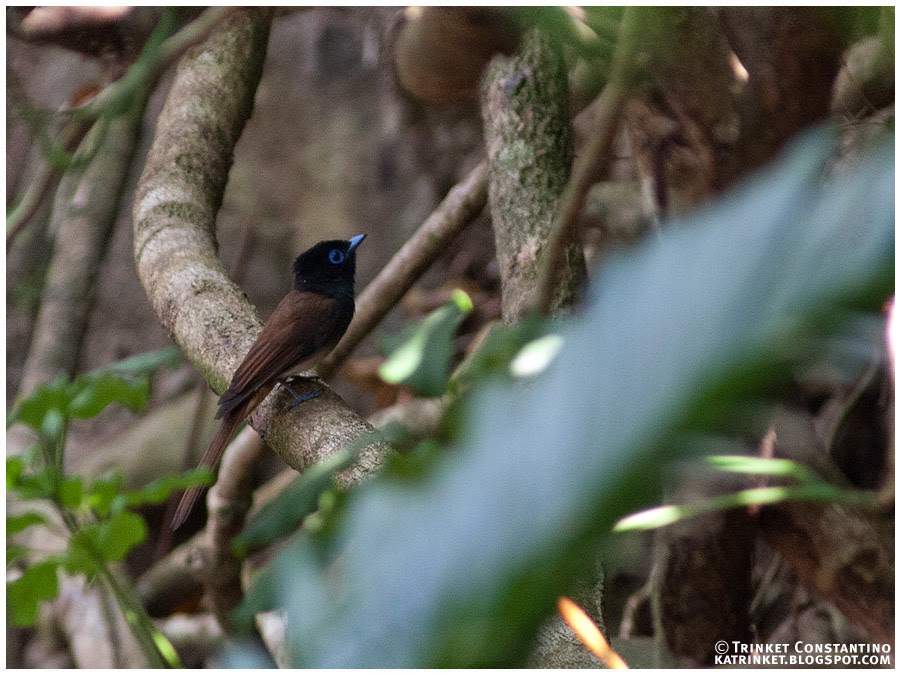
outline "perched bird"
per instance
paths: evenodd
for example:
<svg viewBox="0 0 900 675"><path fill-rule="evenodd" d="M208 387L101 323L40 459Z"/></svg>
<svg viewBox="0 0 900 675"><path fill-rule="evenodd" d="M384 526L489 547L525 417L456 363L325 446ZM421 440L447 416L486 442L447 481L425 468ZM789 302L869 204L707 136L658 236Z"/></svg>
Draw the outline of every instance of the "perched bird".
<svg viewBox="0 0 900 675"><path fill-rule="evenodd" d="M298 256L293 265L293 288L278 305L264 325L256 341L234 374L229 387L220 397L216 419L223 419L220 428L200 461L200 465L215 470L227 445L241 421L253 412L277 384L282 384L293 396L289 409L320 394L317 389L301 397L290 388L289 380L306 371L334 348L346 330L354 314L355 250L367 235L357 235L348 240L322 241ZM171 528L176 530L186 519L203 487L191 487L184 493L173 518Z"/></svg>

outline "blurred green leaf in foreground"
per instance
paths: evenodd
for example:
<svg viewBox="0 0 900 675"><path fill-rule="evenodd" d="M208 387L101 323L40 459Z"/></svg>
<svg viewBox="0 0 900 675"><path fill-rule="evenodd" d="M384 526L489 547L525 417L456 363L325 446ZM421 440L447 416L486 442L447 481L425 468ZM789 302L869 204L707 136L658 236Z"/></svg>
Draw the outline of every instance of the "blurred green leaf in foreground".
<svg viewBox="0 0 900 675"><path fill-rule="evenodd" d="M860 312L878 313L894 287L894 172L892 144L843 176L824 182L820 176L835 144L821 131L796 144L782 162L686 222L670 224L659 237L608 263L592 283L593 293L582 316L562 331L562 346L554 361L526 387L494 382L468 394L468 428L461 442L418 481L400 480L387 471L352 491L341 507L331 512L332 527L296 538L258 578L243 613L278 605L288 610L288 639L298 665L309 667L471 667L521 664L542 620L588 568L617 518L656 501L659 470L689 434L740 425L740 411L763 402L769 387L790 376L791 369L823 354L822 341Z"/></svg>

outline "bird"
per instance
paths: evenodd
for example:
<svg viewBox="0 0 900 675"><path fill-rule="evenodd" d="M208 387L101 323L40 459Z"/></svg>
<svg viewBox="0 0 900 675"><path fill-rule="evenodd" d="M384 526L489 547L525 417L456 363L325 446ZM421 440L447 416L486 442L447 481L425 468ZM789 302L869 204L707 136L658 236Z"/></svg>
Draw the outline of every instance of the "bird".
<svg viewBox="0 0 900 675"><path fill-rule="evenodd" d="M319 389L300 396L290 386L290 380L317 378L299 375L308 370L335 347L351 322L355 309L355 263L356 249L367 235L361 234L346 240L331 240L319 242L296 258L293 264L293 287L277 306L265 323L258 337L234 373L229 386L220 397L215 418L223 421L198 465L215 471L225 449L242 420L251 414L278 383L292 395L288 409L319 395ZM183 493L171 523L172 530L178 529L186 519L204 486L193 486Z"/></svg>

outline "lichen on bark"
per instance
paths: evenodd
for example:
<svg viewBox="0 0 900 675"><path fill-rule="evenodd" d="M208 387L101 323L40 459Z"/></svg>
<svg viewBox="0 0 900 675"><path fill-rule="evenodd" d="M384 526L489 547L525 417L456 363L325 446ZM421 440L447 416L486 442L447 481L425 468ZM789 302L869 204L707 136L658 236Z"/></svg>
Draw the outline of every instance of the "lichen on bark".
<svg viewBox="0 0 900 675"><path fill-rule="evenodd" d="M533 29L524 34L519 51L511 57L495 56L486 74L482 97L485 140L490 167L489 188L491 215L502 282L502 315L507 322L524 316L533 308L547 243L558 221L559 201L569 178L573 156L573 134L569 112L567 76L562 55L546 36ZM573 247L567 252L565 268L561 274L553 309L557 311L572 304L584 279L585 269L582 251Z"/></svg>

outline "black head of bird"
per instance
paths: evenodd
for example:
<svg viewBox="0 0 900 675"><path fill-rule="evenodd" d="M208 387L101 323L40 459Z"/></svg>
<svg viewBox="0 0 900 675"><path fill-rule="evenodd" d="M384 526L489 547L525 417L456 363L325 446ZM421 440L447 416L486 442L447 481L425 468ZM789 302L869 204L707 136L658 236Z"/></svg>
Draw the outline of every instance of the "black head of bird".
<svg viewBox="0 0 900 675"><path fill-rule="evenodd" d="M298 291L308 291L353 297L356 256L355 250L367 235L358 235L348 240L334 240L320 242L298 256L293 265L294 289Z"/></svg>

